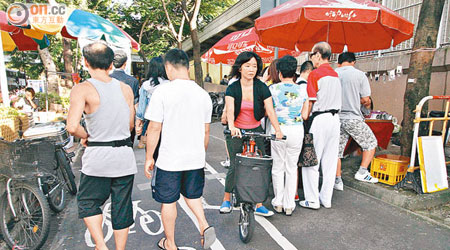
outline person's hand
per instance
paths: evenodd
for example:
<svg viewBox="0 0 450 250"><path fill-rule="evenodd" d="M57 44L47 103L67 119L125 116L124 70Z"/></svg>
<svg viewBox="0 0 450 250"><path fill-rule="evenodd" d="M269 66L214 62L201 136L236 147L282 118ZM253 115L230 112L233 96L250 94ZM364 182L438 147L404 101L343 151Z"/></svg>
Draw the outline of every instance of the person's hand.
<svg viewBox="0 0 450 250"><path fill-rule="evenodd" d="M80 143L83 147L87 147L87 144L88 140L86 137L85 139L81 139L80 142Z"/></svg>
<svg viewBox="0 0 450 250"><path fill-rule="evenodd" d="M138 136L142 134L143 127L143 123L140 119L136 119L136 125L135 129L136 131L136 135Z"/></svg>
<svg viewBox="0 0 450 250"><path fill-rule="evenodd" d="M240 138L242 137L241 130L239 128L233 127L231 129L230 127L231 135L232 136L238 137Z"/></svg>
<svg viewBox="0 0 450 250"><path fill-rule="evenodd" d="M276 131L275 135L277 140L281 140L283 137L284 136L282 132L281 131L281 130L277 131Z"/></svg>
<svg viewBox="0 0 450 250"><path fill-rule="evenodd" d="M227 124L227 118L225 112L224 112L221 117L221 122L223 125Z"/></svg>
<svg viewBox="0 0 450 250"><path fill-rule="evenodd" d="M152 173L154 166L155 163L153 158L150 158L152 159L146 160L144 167L144 171L147 178L150 179L152 178Z"/></svg>

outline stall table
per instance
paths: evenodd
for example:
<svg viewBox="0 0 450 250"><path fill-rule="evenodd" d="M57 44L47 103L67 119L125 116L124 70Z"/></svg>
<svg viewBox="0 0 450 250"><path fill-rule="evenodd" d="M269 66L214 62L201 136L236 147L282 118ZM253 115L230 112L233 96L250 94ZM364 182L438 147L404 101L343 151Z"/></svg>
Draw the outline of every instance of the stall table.
<svg viewBox="0 0 450 250"><path fill-rule="evenodd" d="M391 138L394 127L394 125L391 120L366 119L365 121L371 129L376 137L378 142L378 146L386 150L388 146ZM344 156L350 154L355 151L359 148L359 145L350 137L349 141L348 142L344 151Z"/></svg>

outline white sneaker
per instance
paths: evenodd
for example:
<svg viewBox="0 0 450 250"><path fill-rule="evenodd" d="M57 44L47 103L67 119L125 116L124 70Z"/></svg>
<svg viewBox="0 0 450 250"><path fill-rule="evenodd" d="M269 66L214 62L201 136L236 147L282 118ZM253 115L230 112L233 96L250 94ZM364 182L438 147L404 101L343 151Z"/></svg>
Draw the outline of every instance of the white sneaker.
<svg viewBox="0 0 450 250"><path fill-rule="evenodd" d="M224 161L221 161L221 165L226 168L229 167L230 167L230 160L228 158Z"/></svg>
<svg viewBox="0 0 450 250"><path fill-rule="evenodd" d="M328 209L332 208L331 207L331 204L329 204L323 203L320 199L320 204L324 207Z"/></svg>
<svg viewBox="0 0 450 250"><path fill-rule="evenodd" d="M340 182L335 182L334 187L334 189L339 191L343 191L344 187L342 179Z"/></svg>
<svg viewBox="0 0 450 250"><path fill-rule="evenodd" d="M285 212L286 216L291 216L293 212L293 209L289 208L290 209L285 209Z"/></svg>
<svg viewBox="0 0 450 250"><path fill-rule="evenodd" d="M378 179L371 176L370 172L367 171L365 174L360 174L359 171L355 173L355 179L364 182L373 183L377 183L378 181Z"/></svg>
<svg viewBox="0 0 450 250"><path fill-rule="evenodd" d="M281 206L273 206L274 210L278 213L282 213L283 211L283 207Z"/></svg>
<svg viewBox="0 0 450 250"><path fill-rule="evenodd" d="M320 204L315 202L312 202L304 200L305 201L301 201L300 200L299 205L305 208L315 209L316 210L320 208Z"/></svg>

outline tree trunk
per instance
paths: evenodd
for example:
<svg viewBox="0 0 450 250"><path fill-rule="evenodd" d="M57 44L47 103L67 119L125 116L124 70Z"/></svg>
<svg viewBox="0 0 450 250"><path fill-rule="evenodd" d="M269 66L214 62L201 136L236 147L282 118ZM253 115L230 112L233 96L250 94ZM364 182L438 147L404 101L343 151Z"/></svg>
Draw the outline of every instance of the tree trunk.
<svg viewBox="0 0 450 250"><path fill-rule="evenodd" d="M204 87L203 78L203 74L201 60L200 47L200 43L198 37L198 33L197 29L193 29L192 31L191 29L191 37L193 45L194 68L195 72L195 79L196 83L200 85L203 89Z"/></svg>
<svg viewBox="0 0 450 250"><path fill-rule="evenodd" d="M432 64L435 52L436 42L445 0L430 0L422 2L422 4L413 45L412 52L410 59L408 78L404 97L403 123L401 138L401 154L405 156L409 156L411 152L413 135L415 111L416 106L422 98L429 95L429 89L431 77ZM423 112L427 112L427 107L424 107ZM421 49L430 49L428 50L419 50Z"/></svg>
<svg viewBox="0 0 450 250"><path fill-rule="evenodd" d="M73 56L71 44L71 40L67 38L64 38L62 39L63 43L63 53L64 65L65 73L73 73ZM65 82L66 83L66 87L70 87L69 88L73 86L71 79L71 77L67 75Z"/></svg>
<svg viewBox="0 0 450 250"><path fill-rule="evenodd" d="M58 82L58 77L56 74L57 70L51 55L47 47L44 49L38 49L41 60L46 71L47 71L48 91L49 92L59 93Z"/></svg>

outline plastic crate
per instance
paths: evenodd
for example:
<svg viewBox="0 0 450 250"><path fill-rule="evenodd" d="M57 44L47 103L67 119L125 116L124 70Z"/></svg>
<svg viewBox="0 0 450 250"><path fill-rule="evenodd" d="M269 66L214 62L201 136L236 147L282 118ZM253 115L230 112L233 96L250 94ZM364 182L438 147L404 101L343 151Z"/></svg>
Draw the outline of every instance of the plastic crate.
<svg viewBox="0 0 450 250"><path fill-rule="evenodd" d="M410 160L409 157L394 155L380 155L372 160L371 167L371 175L376 178L378 178L379 182L384 183L390 185L394 185L398 183L403 180L407 171Z"/></svg>

